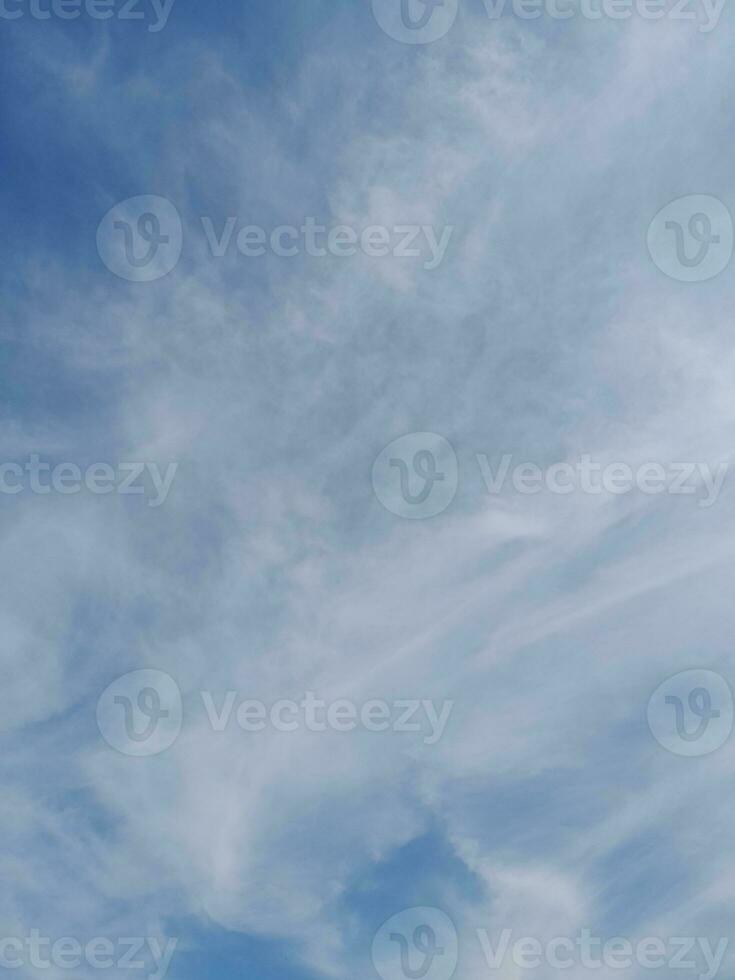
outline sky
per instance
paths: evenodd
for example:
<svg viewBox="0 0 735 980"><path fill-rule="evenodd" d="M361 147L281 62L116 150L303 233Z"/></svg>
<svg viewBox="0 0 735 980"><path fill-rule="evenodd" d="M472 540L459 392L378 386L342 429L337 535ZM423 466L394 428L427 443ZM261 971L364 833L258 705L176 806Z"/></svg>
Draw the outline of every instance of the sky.
<svg viewBox="0 0 735 980"><path fill-rule="evenodd" d="M0 840L0 973L24 979L225 980L525 980L735 976L732 704L735 560L733 283L735 14L712 0L583 0L447 0L438 7L420 0L166 0L0 0L0 117L2 124L0 539L5 575L0 597ZM584 934L624 945L594 964L583 952Z"/></svg>

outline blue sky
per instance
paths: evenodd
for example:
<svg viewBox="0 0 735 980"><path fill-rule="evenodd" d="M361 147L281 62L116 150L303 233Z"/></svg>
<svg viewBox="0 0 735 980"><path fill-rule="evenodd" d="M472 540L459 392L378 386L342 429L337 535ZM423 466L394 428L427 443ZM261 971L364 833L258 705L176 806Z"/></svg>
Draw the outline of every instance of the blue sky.
<svg viewBox="0 0 735 980"><path fill-rule="evenodd" d="M487 966L477 934L575 938L584 927L601 937L728 937L733 896L732 767L726 687L735 683L732 653L735 503L727 472L735 444L732 263L704 282L668 276L646 250L648 224L671 201L706 194L734 213L732 9L705 33L691 20L553 18L489 17L482 0L461 0L452 28L429 44L405 44L383 31L373 10L393 0L175 1L161 31L143 0L147 20L35 19L20 0L21 18L0 20L3 181L0 463L23 468L34 453L52 466L141 465L140 493L0 492L3 720L0 724L0 937L176 937L169 979L404 980L373 951L381 924L410 907L442 910L459 934L457 980L550 978L559 971ZM221 702L228 690L269 704L313 692L328 699L452 702L451 715L435 743L423 731L212 730L201 692ZM600 492L488 492L478 454L496 471L504 455L544 470L560 461L725 467L711 507L692 495ZM311 254L297 236L297 255L245 256L235 243L243 226L299 228L310 217L326 227L451 230L433 268L423 230L420 256ZM104 692L124 674L155 669L174 679L183 707L181 730L166 751L140 758L111 747ZM724 743L691 758L665 749L651 731L649 698L669 676L708 670ZM374 462L392 441L416 433L442 436L456 458L456 486L430 517L385 498L398 465L377 485ZM122 276L121 202L145 195L169 201L179 215L181 254L169 272L147 283ZM667 970L605 968L593 976L647 978ZM225 255L214 255L204 219L218 236L235 219ZM25 966L9 975L70 977L68 969ZM151 488L171 464L172 481L159 507ZM82 963L75 977L120 975ZM717 975L735 976L735 945ZM576 963L562 975L585 980L591 970ZM702 962L673 976L702 977Z"/></svg>

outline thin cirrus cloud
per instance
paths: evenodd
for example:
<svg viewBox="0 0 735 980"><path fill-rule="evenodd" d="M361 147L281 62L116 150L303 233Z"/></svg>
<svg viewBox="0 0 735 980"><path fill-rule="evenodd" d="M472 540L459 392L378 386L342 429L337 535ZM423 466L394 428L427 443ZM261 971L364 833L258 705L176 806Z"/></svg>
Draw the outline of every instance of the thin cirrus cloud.
<svg viewBox="0 0 735 980"><path fill-rule="evenodd" d="M709 192L733 206L727 109L733 33L727 13L706 36L687 23L489 20L480 4L465 4L447 37L415 50L380 33L367 7L221 11L210 18L179 0L164 31L135 36L135 25L12 24L7 72L17 72L8 101L12 184L2 192L18 247L3 245L11 312L2 324L11 364L4 429L5 456L179 461L179 473L165 506L150 511L134 497L3 496L1 528L7 580L2 602L4 723L0 933L13 937L41 927L51 936L179 936L168 976L238 975L246 964L269 977L369 976L372 933L407 905L434 905L452 915L464 944L457 975L472 980L488 975L475 929L529 935L726 936L730 872L729 747L701 760L676 759L653 741L644 720L647 697L667 675L699 665L729 675L732 498L726 482L715 507L700 510L691 497L488 495L479 474L477 453L550 463L587 452L606 460L732 459L731 270L701 289L665 280L644 251L647 222L673 197ZM274 700L320 691L335 697L452 699L452 717L435 746L401 733L212 732L197 696L202 689ZM314 216L324 224L453 226L452 239L436 270L394 257L212 257L200 217L221 229L229 216L269 228ZM161 756L137 760L110 751L93 723L97 697L118 674L153 666L176 677L188 715L181 737ZM154 284L129 284L109 274L95 251L96 226L110 206L137 193L167 196L182 215L184 246L178 267ZM440 432L456 449L461 477L452 505L432 521L402 521L379 505L369 481L373 459L392 440L410 431ZM42 127L58 153L57 167L36 159ZM43 119L23 135L20 101Z"/></svg>

